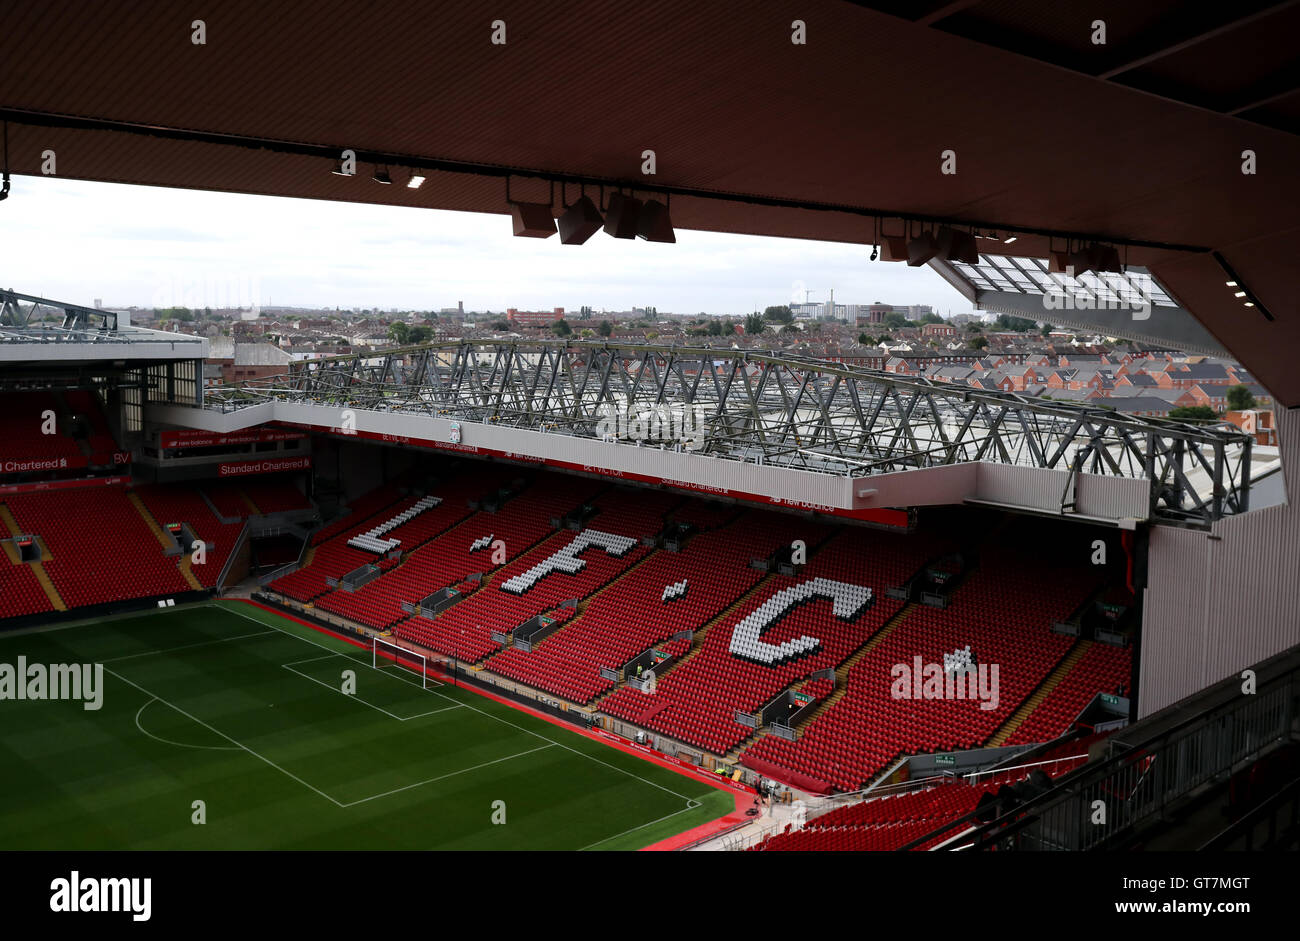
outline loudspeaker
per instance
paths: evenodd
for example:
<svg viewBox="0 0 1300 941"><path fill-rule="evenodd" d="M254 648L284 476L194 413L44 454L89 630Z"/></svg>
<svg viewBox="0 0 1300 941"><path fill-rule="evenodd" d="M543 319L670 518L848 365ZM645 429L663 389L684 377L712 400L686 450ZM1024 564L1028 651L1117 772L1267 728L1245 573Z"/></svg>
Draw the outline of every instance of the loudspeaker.
<svg viewBox="0 0 1300 941"><path fill-rule="evenodd" d="M592 200L584 195L569 208L557 221L562 244L583 244L601 227L603 222L600 212Z"/></svg>
<svg viewBox="0 0 1300 941"><path fill-rule="evenodd" d="M615 238L632 239L636 237L642 204L641 200L615 191L610 197L609 206L604 225L605 232Z"/></svg>
<svg viewBox="0 0 1300 941"><path fill-rule="evenodd" d="M514 235L522 237L546 238L555 234L557 230L552 208L547 204L515 203L512 208Z"/></svg>

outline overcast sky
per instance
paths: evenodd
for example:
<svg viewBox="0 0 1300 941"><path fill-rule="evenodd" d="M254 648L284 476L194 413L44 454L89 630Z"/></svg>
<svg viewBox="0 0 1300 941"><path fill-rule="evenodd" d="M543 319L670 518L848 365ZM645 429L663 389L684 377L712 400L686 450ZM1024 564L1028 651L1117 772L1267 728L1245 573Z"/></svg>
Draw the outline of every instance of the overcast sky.
<svg viewBox="0 0 1300 941"><path fill-rule="evenodd" d="M869 249L856 245L678 230L676 245L617 240L598 232L584 246L563 246L558 239L513 238L509 216L179 190L18 176L0 212L0 287L88 306L100 297L106 306L292 306L437 310L463 301L467 310L579 308L584 305L613 310L652 305L662 312L734 315L801 297L806 286L812 301L825 302L832 287L837 303L929 304L942 314L968 312L971 306L929 268L868 261Z"/></svg>

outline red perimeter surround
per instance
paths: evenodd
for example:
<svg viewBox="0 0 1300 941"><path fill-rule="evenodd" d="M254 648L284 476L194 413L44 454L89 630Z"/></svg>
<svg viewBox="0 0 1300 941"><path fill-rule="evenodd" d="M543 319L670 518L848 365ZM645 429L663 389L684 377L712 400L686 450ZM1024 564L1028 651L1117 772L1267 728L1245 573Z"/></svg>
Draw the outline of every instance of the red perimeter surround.
<svg viewBox="0 0 1300 941"><path fill-rule="evenodd" d="M545 714L473 686L462 685L458 687L465 689L559 727L573 734L583 736L670 770L689 778L707 783L714 788L732 793L735 799L735 811L719 818L642 848L642 850L672 850L729 829L745 819L745 811L750 806L752 790L746 786L730 782L724 785L717 780L717 775L699 771L621 737L605 731L595 732L584 731ZM250 605L364 649L365 645L356 640L250 599L228 599L242 601Z"/></svg>

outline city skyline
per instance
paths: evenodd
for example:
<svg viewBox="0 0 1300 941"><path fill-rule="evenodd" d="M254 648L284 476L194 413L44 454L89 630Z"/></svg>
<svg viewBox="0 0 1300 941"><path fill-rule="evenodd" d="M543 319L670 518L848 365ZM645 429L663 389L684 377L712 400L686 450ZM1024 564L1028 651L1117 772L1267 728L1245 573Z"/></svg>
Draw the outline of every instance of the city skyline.
<svg viewBox="0 0 1300 941"><path fill-rule="evenodd" d="M828 301L833 288L836 304L929 305L942 314L968 312L972 306L932 270L868 261L869 246L680 230L676 245L618 240L599 234L584 246L562 246L557 239L513 238L507 216L16 176L4 209L10 224L4 228L5 288L89 306L98 298L108 307L283 307L317 309L440 310L463 302L466 311L594 307L614 311L650 306L665 314L735 316L781 304Z"/></svg>

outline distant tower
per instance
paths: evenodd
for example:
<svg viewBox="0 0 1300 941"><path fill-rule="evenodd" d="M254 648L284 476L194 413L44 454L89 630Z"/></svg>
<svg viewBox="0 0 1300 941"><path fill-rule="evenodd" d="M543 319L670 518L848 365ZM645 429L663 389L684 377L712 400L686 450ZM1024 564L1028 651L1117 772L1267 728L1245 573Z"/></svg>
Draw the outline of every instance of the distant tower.
<svg viewBox="0 0 1300 941"><path fill-rule="evenodd" d="M461 315L463 315L464 311L463 301L458 301L458 310Z"/></svg>
<svg viewBox="0 0 1300 941"><path fill-rule="evenodd" d="M832 287L826 309L826 319L831 320L835 319L834 295L834 291Z"/></svg>

